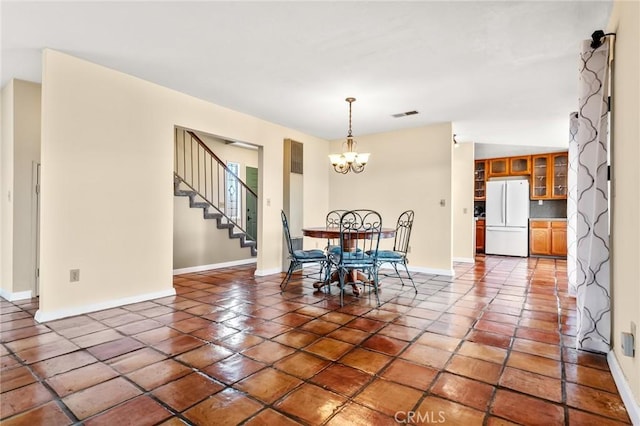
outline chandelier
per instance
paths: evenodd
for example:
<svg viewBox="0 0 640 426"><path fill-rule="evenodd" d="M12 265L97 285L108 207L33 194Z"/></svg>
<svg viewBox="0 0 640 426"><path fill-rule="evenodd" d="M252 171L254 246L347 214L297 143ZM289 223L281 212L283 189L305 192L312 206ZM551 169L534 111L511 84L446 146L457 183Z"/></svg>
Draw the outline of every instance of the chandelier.
<svg viewBox="0 0 640 426"><path fill-rule="evenodd" d="M357 99L350 97L345 99L349 104L349 125L348 134L346 140L343 144L345 151L341 154L330 154L329 157L335 171L342 174L345 174L352 170L355 173L361 173L364 169L370 155L369 153L357 153L356 150L357 144L352 135L352 103Z"/></svg>

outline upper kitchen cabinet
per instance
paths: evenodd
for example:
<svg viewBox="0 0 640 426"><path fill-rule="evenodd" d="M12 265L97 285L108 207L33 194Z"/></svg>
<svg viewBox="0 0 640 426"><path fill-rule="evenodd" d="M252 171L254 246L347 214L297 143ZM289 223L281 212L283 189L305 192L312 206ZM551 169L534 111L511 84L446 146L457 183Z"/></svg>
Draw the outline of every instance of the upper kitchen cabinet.
<svg viewBox="0 0 640 426"><path fill-rule="evenodd" d="M509 158L496 158L487 160L488 166L488 177L492 177L509 176Z"/></svg>
<svg viewBox="0 0 640 426"><path fill-rule="evenodd" d="M531 199L567 199L567 183L568 155L566 151L552 154L532 155L531 192Z"/></svg>
<svg viewBox="0 0 640 426"><path fill-rule="evenodd" d="M567 199L568 180L567 176L568 170L568 153L562 153L550 154L550 162L552 166L552 174L551 178L552 185L551 194L551 198L558 199Z"/></svg>
<svg viewBox="0 0 640 426"><path fill-rule="evenodd" d="M509 165L509 175L531 175L531 156L520 156L518 157L508 157Z"/></svg>
<svg viewBox="0 0 640 426"><path fill-rule="evenodd" d="M545 154L543 155L532 155L532 163L531 186L530 184L531 192L531 199L550 199L549 186L549 178L548 174L549 168L549 156Z"/></svg>
<svg viewBox="0 0 640 426"><path fill-rule="evenodd" d="M519 156L514 157L496 158L487 160L488 166L488 177L503 177L510 176L531 175L531 156Z"/></svg>
<svg viewBox="0 0 640 426"><path fill-rule="evenodd" d="M474 201L484 201L486 198L486 160L475 160L474 181Z"/></svg>

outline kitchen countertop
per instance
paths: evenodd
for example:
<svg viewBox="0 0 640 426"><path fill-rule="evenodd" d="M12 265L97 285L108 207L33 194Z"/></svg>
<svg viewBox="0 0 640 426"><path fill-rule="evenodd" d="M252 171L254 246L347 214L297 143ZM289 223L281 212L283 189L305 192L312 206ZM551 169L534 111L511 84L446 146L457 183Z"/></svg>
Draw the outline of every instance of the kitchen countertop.
<svg viewBox="0 0 640 426"><path fill-rule="evenodd" d="M529 218L530 221L567 221L567 218L549 218L541 217L537 217L535 218Z"/></svg>

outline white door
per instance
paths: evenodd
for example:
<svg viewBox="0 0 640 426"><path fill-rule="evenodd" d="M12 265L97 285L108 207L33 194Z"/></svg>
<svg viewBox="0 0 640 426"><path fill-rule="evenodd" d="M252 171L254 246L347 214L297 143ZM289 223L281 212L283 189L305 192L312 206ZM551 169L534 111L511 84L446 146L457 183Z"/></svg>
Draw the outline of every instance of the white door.
<svg viewBox="0 0 640 426"><path fill-rule="evenodd" d="M528 227L529 209L529 188L528 181L524 180L513 180L509 181L506 181L506 226L513 227Z"/></svg>
<svg viewBox="0 0 640 426"><path fill-rule="evenodd" d="M486 225L487 227L500 226L505 226L505 216L504 203L506 194L505 193L505 188L504 181L488 181L486 185L486 198L485 207Z"/></svg>

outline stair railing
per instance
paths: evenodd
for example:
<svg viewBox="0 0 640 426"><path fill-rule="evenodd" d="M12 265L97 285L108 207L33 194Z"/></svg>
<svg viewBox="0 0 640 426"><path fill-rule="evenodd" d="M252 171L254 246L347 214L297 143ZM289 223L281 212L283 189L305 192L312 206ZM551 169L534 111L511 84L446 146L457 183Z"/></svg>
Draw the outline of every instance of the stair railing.
<svg viewBox="0 0 640 426"><path fill-rule="evenodd" d="M192 190L197 192L200 197L242 232L246 234L249 240L256 241L258 195L250 188L192 131L175 128L175 157L174 172L177 177Z"/></svg>

